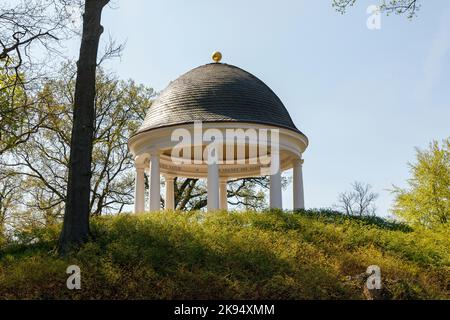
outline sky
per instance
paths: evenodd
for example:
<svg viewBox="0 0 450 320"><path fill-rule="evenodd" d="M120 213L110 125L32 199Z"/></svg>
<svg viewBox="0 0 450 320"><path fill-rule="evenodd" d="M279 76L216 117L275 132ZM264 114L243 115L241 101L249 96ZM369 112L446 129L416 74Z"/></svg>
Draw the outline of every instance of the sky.
<svg viewBox="0 0 450 320"><path fill-rule="evenodd" d="M108 66L124 79L130 78L160 91L176 78L193 68L211 62L211 53L217 49L223 53L222 62L238 66L260 78L280 97L298 128L309 137L310 144L304 155L304 183L306 208L330 207L336 203L339 193L348 189L353 181L368 182L379 195L376 205L380 216L389 216L393 198L389 190L393 184L404 187L409 176L408 162L415 160L415 147L426 148L433 139L440 140L450 136L450 2L445 0L423 1L418 16L410 20L403 16L381 16L379 30L368 30L366 22L370 15L365 12L369 5L377 4L377 0L361 0L344 15L338 13L331 7L331 0L310 1L290 0L229 0L225 1L203 0L113 0L112 5L105 9L102 22L105 29L104 40L110 35L119 42L126 41L126 47L121 59L110 62ZM290 186L283 194L284 208L292 208L292 190Z"/></svg>

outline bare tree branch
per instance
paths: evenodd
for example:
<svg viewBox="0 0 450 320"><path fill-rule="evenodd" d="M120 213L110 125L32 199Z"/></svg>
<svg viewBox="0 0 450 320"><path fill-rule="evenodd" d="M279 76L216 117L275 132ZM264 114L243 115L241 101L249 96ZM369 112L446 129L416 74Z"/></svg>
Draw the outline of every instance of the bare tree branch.
<svg viewBox="0 0 450 320"><path fill-rule="evenodd" d="M339 204L335 205L336 209L342 211L344 214L354 216L373 216L376 212L375 201L378 197L378 194L371 192L372 187L368 184L366 184L359 182L353 182L352 185L352 189L353 190L341 193L338 198L338 203Z"/></svg>

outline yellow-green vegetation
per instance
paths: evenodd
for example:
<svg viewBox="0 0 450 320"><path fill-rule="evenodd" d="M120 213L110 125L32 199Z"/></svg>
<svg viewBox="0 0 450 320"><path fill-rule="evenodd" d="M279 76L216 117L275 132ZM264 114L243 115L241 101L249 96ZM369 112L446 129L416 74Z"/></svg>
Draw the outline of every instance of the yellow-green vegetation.
<svg viewBox="0 0 450 320"><path fill-rule="evenodd" d="M279 212L216 213L208 214L199 212L191 213L164 212L156 214L108 216L93 219L91 224L92 240L71 256L60 259L55 251L59 232L59 226L22 232L16 240L23 243L10 243L0 250L0 299L9 299L210 299L364 299L363 291L364 281L354 276L364 273L369 265L380 266L385 298L394 299L449 299L450 269L450 231L445 227L433 230L418 228L414 229L378 218L352 218L325 211L306 211L301 213ZM66 285L66 267L77 264L81 269L81 290L67 290Z"/></svg>
<svg viewBox="0 0 450 320"><path fill-rule="evenodd" d="M450 224L450 137L443 140L441 146L437 141L433 141L427 150L421 150L417 149L417 161L413 164L409 164L412 176L408 181L408 188L404 189L395 187L393 191L396 196L393 211L395 215L401 217L413 225L421 225L432 228L444 224Z"/></svg>

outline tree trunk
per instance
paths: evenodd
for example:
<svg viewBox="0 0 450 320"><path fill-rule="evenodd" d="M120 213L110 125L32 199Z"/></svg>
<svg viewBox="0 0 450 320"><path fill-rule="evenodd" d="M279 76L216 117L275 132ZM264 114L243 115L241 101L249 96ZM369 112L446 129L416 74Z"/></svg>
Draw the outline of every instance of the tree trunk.
<svg viewBox="0 0 450 320"><path fill-rule="evenodd" d="M71 139L71 145L67 194L63 226L59 245L60 253L64 255L72 248L76 248L88 239L89 233L89 212L91 167L95 112L95 97L96 91L95 86L98 48L100 37L103 31L101 24L101 18L102 10L109 0L86 0L83 18L83 29L77 71L73 115L73 125Z"/></svg>

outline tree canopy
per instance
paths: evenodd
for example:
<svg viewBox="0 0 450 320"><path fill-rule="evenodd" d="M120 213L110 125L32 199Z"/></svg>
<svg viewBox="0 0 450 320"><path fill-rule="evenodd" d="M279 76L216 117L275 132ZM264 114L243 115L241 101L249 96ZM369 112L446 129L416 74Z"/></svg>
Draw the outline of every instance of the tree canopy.
<svg viewBox="0 0 450 320"><path fill-rule="evenodd" d="M412 225L420 225L428 227L433 227L441 225L448 224L450 220L450 138L443 140L441 145L436 141L432 142L427 150L423 150L417 149L417 158L416 163L409 164L412 176L407 182L409 187L405 188L394 187L393 192L396 196L393 210L394 214L404 219Z"/></svg>
<svg viewBox="0 0 450 320"><path fill-rule="evenodd" d="M387 14L394 14L405 15L409 18L413 18L417 13L420 8L419 0L379 0L379 5L378 5L380 12L383 12ZM337 11L343 14L349 9L347 8L354 6L357 0L333 0L332 5Z"/></svg>

